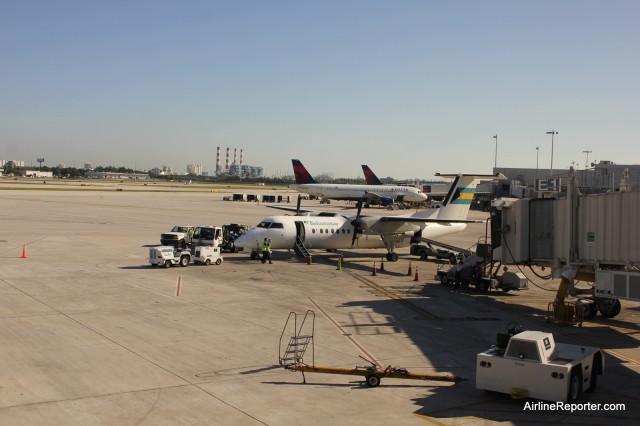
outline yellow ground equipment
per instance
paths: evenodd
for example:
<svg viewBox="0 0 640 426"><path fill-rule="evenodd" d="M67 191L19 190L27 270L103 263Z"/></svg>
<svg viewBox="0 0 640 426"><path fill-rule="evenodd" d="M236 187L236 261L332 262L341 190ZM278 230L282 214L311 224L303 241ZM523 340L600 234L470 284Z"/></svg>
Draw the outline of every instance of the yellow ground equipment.
<svg viewBox="0 0 640 426"><path fill-rule="evenodd" d="M366 384L370 387L377 387L383 377L403 379L430 381L441 381L457 383L463 380L459 377L449 374L426 374L410 373L407 369L388 366L384 368L368 360L371 365L362 367L348 368L316 366L314 362L314 343L313 336L315 325L315 313L310 310L303 314L290 313L280 338L279 353L279 364L284 368L291 371L301 372L303 376L303 382L306 383L305 372L317 373L362 376L366 378ZM311 364L306 363L303 356L311 348ZM282 341L288 329L293 331L288 343Z"/></svg>

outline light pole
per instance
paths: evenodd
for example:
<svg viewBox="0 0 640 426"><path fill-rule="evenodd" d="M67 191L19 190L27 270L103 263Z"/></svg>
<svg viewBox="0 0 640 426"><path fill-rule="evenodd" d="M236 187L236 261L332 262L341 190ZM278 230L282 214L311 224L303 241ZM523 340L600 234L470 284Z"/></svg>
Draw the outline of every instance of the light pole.
<svg viewBox="0 0 640 426"><path fill-rule="evenodd" d="M540 146L536 147L536 179L538 178L539 164L539 147Z"/></svg>
<svg viewBox="0 0 640 426"><path fill-rule="evenodd" d="M546 132L546 134L551 134L552 138L551 157L551 168L550 173L553 174L553 160L554 142L554 135L557 134L558 134L558 132L554 130Z"/></svg>
<svg viewBox="0 0 640 426"><path fill-rule="evenodd" d="M590 168L589 167L588 157L591 152L592 154L592 151L590 150L583 150L585 151L581 151L586 154L585 170L586 169Z"/></svg>
<svg viewBox="0 0 640 426"><path fill-rule="evenodd" d="M494 168L494 173L497 166L497 158L498 140L498 136L497 134L492 137L495 138L495 151Z"/></svg>

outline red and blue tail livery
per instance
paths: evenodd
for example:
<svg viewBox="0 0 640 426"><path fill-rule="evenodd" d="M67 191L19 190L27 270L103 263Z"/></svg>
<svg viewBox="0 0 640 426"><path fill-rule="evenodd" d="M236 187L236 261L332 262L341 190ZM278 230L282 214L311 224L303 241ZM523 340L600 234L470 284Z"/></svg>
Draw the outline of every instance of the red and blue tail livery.
<svg viewBox="0 0 640 426"><path fill-rule="evenodd" d="M304 166L301 161L296 159L292 159L292 163L294 171L295 178L296 184L315 184L317 183Z"/></svg>
<svg viewBox="0 0 640 426"><path fill-rule="evenodd" d="M364 174L367 185L383 185L383 184L380 180L375 174L369 167L368 165L361 165Z"/></svg>

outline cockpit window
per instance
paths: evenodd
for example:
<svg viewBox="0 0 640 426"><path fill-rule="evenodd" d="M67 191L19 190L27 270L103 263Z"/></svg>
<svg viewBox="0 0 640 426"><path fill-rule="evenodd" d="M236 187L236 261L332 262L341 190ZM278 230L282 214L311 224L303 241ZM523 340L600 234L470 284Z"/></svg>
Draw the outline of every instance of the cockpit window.
<svg viewBox="0 0 640 426"><path fill-rule="evenodd" d="M284 227L282 223L272 222L268 222L264 221L257 225L257 228L270 229L283 229Z"/></svg>

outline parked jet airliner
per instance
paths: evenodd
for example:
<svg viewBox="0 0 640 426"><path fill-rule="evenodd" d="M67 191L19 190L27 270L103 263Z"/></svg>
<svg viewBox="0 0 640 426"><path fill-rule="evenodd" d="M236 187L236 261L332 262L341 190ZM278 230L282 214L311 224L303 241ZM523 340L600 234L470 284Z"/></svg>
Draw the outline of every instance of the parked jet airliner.
<svg viewBox="0 0 640 426"><path fill-rule="evenodd" d="M299 250L298 245L302 245L307 249L326 249L331 250L342 249L387 248L387 260L395 262L398 258L395 248L408 246L415 237L434 239L450 233L462 231L468 223L476 223L481 221L467 220L467 216L477 183L481 179L491 179L502 180L506 179L504 175L440 175L436 176L455 179L441 207L416 211L411 215L379 216L360 215L361 201L356 215L346 215L335 212L311 211L299 211L297 216L285 215L273 216L263 219L257 226L235 240L236 246L249 250L254 248L266 238L271 239L271 249L290 249ZM283 210L296 211L292 208L272 206Z"/></svg>
<svg viewBox="0 0 640 426"><path fill-rule="evenodd" d="M359 201L364 199L364 204L376 204L389 205L395 202L419 202L426 201L428 197L417 188L408 186L382 185L362 185L340 184L325 184L317 183L299 160L293 159L292 162L296 181L296 185L290 185L290 188L324 199L345 200Z"/></svg>

